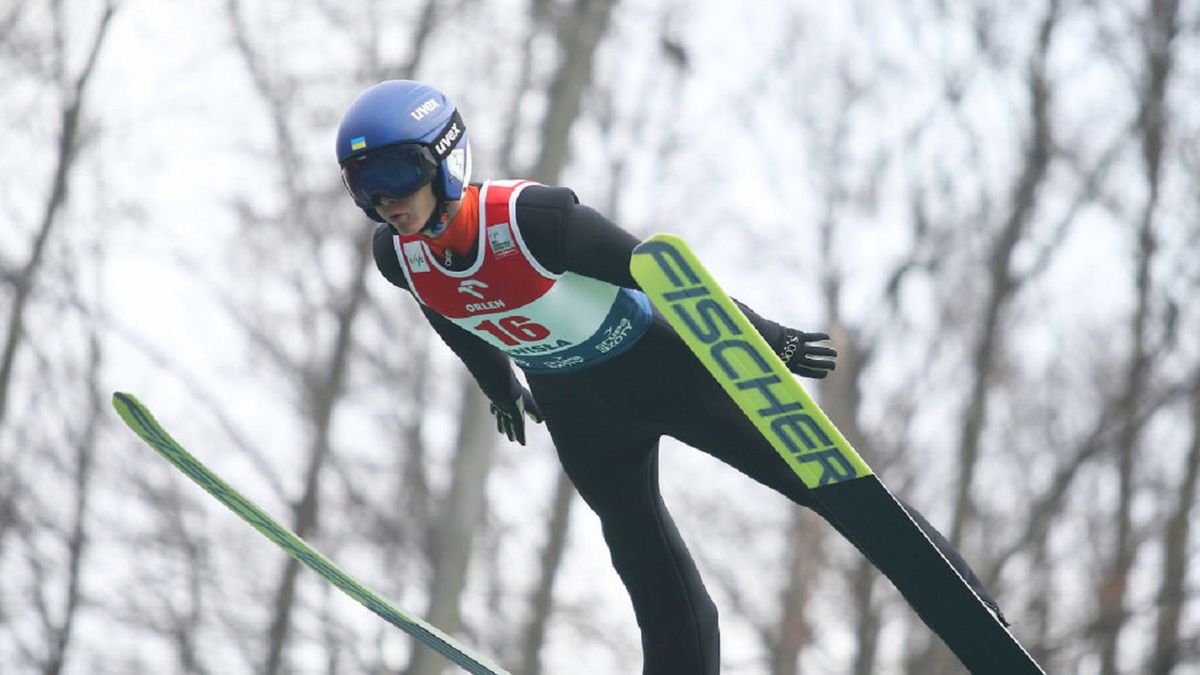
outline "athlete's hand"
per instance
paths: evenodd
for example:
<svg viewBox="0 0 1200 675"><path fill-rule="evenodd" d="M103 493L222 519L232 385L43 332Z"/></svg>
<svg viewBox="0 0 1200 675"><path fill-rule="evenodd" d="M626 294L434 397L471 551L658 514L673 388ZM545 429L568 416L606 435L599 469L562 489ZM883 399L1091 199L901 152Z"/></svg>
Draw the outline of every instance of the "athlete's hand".
<svg viewBox="0 0 1200 675"><path fill-rule="evenodd" d="M785 328L783 342L778 352L783 362L790 372L808 378L821 379L836 368L835 360L837 353L835 349L825 344L818 344L829 340L829 335L822 333L811 333Z"/></svg>
<svg viewBox="0 0 1200 675"><path fill-rule="evenodd" d="M507 406L499 406L493 401L490 407L490 411L497 419L497 430L511 441L515 441L524 446L526 441L524 417L527 416L536 423L540 423L544 420L532 395L528 390L522 389L520 397Z"/></svg>

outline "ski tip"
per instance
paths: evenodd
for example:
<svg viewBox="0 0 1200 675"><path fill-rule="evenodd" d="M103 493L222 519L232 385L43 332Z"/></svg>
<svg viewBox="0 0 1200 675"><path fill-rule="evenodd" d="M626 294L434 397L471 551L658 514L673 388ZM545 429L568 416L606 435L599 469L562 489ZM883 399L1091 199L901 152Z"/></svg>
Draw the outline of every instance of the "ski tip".
<svg viewBox="0 0 1200 675"><path fill-rule="evenodd" d="M137 398L131 394L118 391L112 393L112 404L114 408L122 418L126 418L133 410L142 407Z"/></svg>
<svg viewBox="0 0 1200 675"><path fill-rule="evenodd" d="M135 408L138 406L136 399L131 395L127 393L117 391L112 393L112 406L119 417L124 421L126 425L133 427L134 423L133 417Z"/></svg>

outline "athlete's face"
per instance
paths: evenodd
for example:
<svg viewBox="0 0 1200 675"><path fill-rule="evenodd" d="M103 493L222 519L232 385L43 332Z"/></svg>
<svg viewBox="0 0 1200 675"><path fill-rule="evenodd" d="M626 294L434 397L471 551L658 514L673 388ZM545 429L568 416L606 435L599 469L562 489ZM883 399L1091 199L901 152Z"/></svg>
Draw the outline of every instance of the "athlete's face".
<svg viewBox="0 0 1200 675"><path fill-rule="evenodd" d="M397 198L386 196L380 198L375 211L397 230L401 235L410 235L418 233L432 215L436 206L436 200L431 183L427 183L415 192L405 197Z"/></svg>

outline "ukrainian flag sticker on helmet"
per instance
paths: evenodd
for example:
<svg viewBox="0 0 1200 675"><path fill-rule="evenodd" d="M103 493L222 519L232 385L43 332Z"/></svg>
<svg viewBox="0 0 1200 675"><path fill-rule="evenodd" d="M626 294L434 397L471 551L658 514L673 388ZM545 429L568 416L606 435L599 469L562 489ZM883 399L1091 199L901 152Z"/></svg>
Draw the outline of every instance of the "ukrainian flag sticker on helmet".
<svg viewBox="0 0 1200 675"><path fill-rule="evenodd" d="M361 136L351 139L351 150L356 151L360 150L366 147L367 145L365 138Z"/></svg>

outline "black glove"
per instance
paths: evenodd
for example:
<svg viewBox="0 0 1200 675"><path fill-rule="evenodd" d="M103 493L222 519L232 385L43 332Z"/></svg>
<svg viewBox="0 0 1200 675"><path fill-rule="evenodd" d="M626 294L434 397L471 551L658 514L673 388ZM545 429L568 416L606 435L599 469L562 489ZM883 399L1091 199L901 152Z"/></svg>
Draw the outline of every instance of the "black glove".
<svg viewBox="0 0 1200 675"><path fill-rule="evenodd" d="M777 352L790 372L803 377L822 379L836 367L835 359L837 355L836 350L829 346L813 344L829 340L829 335L822 333L808 333L785 327L782 345Z"/></svg>
<svg viewBox="0 0 1200 675"><path fill-rule="evenodd" d="M499 406L493 401L490 407L490 411L497 419L497 430L511 441L515 441L522 445L526 442L524 419L526 415L536 423L540 423L544 420L531 393L522 387L521 396L509 405L503 407Z"/></svg>

